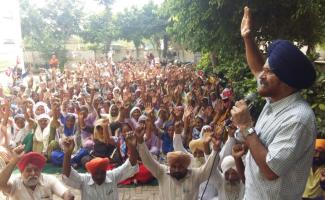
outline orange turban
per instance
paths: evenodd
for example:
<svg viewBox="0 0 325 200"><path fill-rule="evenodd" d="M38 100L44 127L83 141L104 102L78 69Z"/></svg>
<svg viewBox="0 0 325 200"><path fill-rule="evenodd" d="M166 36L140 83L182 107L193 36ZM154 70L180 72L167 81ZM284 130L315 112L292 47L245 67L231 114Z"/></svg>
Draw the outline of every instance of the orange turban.
<svg viewBox="0 0 325 200"><path fill-rule="evenodd" d="M316 139L315 148L316 150L321 151L325 151L325 139Z"/></svg>
<svg viewBox="0 0 325 200"><path fill-rule="evenodd" d="M109 159L107 158L103 158L97 157L91 160L92 161L87 162L85 166L88 172L92 174L95 173L96 170L107 170L109 163Z"/></svg>
<svg viewBox="0 0 325 200"><path fill-rule="evenodd" d="M181 163L182 163L184 167L188 167L189 166L191 161L190 156L186 153L179 151L173 151L175 152L171 152L167 153L167 161L168 165L172 165L171 164L176 162Z"/></svg>
<svg viewBox="0 0 325 200"><path fill-rule="evenodd" d="M25 168L28 164L32 164L36 166L38 169L42 170L44 167L46 163L46 159L42 154L35 152L30 152L24 155L23 156L17 164L17 166L21 172L23 172Z"/></svg>

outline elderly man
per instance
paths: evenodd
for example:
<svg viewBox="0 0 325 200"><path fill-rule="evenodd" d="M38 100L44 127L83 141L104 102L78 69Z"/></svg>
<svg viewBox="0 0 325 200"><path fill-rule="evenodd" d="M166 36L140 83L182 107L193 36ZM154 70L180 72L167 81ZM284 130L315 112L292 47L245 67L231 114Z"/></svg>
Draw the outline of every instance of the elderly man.
<svg viewBox="0 0 325 200"><path fill-rule="evenodd" d="M214 161L218 161L219 157L218 153L220 149L220 145L221 143L220 139L211 138L214 144L213 147L214 151L210 155L207 161L204 165L199 168L189 168L191 161L190 156L186 153L179 151L169 152L167 155L167 160L168 166L159 163L155 160L153 158L144 142L144 127L138 127L135 132L136 140L138 147L138 151L142 160L144 164L149 170L158 180L160 193L159 195L161 200L173 200L177 199L184 200L197 200L198 198L199 187L201 183L207 180L210 174L214 164Z"/></svg>
<svg viewBox="0 0 325 200"><path fill-rule="evenodd" d="M108 158L101 158L97 157L86 163L86 169L91 174L80 174L71 167L70 162L71 155L74 148L74 144L73 139L66 138L63 143L65 155L63 165L63 181L68 185L74 188L81 190L81 199L84 200L105 200L109 199L116 200L118 199L118 195L117 184L122 181L134 175L138 172L139 168L137 162L137 158L138 158L135 145L131 145L128 138L126 138L126 142L130 153L129 159L125 161L125 163L117 168L107 171L108 166L109 162Z"/></svg>
<svg viewBox="0 0 325 200"><path fill-rule="evenodd" d="M245 43L247 61L250 69L258 81L258 92L262 97L266 97L266 103L254 127L250 116L248 107L244 101L237 101L231 112L233 121L238 126L248 148L248 153L246 157L245 174L245 195L244 199L283 200L292 200L301 199L308 176L312 161L314 150L314 145L316 134L315 116L312 110L306 101L299 95L299 90L310 87L313 83L316 77L315 71L312 64L302 52L290 42L283 40L277 40L272 42L269 47L267 59L265 63L254 41L251 31L251 17L249 8L245 7L241 28L241 33Z"/></svg>
<svg viewBox="0 0 325 200"><path fill-rule="evenodd" d="M74 199L74 197L62 183L57 179L53 176L40 173L45 165L46 160L44 156L40 154L35 152L31 152L26 154L23 152L24 146L20 145L13 149L12 157L10 161L6 166L0 173L0 189L12 200L30 200L49 199L53 199L53 193L60 197L66 200ZM16 177L11 180L9 180L16 164L19 169L21 173L21 176Z"/></svg>

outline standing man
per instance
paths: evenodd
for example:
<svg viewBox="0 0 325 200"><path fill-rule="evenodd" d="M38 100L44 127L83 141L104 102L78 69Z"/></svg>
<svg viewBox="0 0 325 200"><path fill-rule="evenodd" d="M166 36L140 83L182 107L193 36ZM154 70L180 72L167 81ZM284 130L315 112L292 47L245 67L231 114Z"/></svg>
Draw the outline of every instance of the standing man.
<svg viewBox="0 0 325 200"><path fill-rule="evenodd" d="M219 154L221 142L221 139L214 135L209 138L213 145L213 151L210 155L205 164L198 168L193 168L189 167L191 162L190 156L186 153L179 151L175 151L167 153L167 165L161 164L156 161L151 154L148 149L144 141L144 128L138 127L135 132L135 138L133 139L133 143L136 143L140 157L143 163L158 181L159 187L159 196L161 200L197 200L198 198L199 187L202 182L207 181L209 177L214 165L218 165L219 159Z"/></svg>
<svg viewBox="0 0 325 200"><path fill-rule="evenodd" d="M237 102L231 111L232 117L235 124L239 127L249 151L246 157L245 175L246 179L245 186L246 187L244 199L249 200L263 199L264 200L294 200L301 199L312 162L316 135L315 115L307 102L303 99L299 93L301 89L310 87L313 83L315 79L315 71L312 64L304 54L289 41L281 40L273 41L269 47L268 52L268 57L265 63L256 45L251 30L251 16L249 8L245 7L244 14L241 26L241 34L245 43L247 61L251 71L258 81L258 93L262 96L266 98L266 103L254 127L247 105L243 100Z"/></svg>
<svg viewBox="0 0 325 200"><path fill-rule="evenodd" d="M59 60L57 58L55 54L53 54L49 62L49 64L51 68L55 68L56 69L57 68L59 64Z"/></svg>
<svg viewBox="0 0 325 200"><path fill-rule="evenodd" d="M20 145L13 149L12 157L9 162L6 166L0 173L0 190L11 200L28 200L53 199L53 193L65 200L72 200L75 198L62 183L58 179L51 175L42 174L41 172L44 166L45 166L46 160L44 156L35 152L31 152L24 155L24 145ZM21 172L21 176L16 177L10 181L9 179L16 165Z"/></svg>

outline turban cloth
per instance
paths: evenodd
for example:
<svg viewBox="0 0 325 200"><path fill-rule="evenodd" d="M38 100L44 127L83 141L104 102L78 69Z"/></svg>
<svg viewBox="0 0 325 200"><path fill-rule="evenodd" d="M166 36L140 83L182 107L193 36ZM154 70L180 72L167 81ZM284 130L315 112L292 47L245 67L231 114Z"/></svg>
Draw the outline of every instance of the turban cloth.
<svg viewBox="0 0 325 200"><path fill-rule="evenodd" d="M88 172L92 174L93 174L98 170L107 170L109 163L109 159L107 158L101 158L97 157L91 160L92 161L87 162L85 166Z"/></svg>
<svg viewBox="0 0 325 200"><path fill-rule="evenodd" d="M40 153L34 152L30 152L24 155L23 156L17 164L17 166L21 172L23 172L26 166L29 164L35 165L38 169L42 170L44 167L46 163L46 158L42 155Z"/></svg>
<svg viewBox="0 0 325 200"><path fill-rule="evenodd" d="M316 139L315 148L316 150L321 151L325 151L325 139Z"/></svg>
<svg viewBox="0 0 325 200"><path fill-rule="evenodd" d="M17 114L14 116L14 120L18 119L19 118L26 120L25 119L24 114Z"/></svg>
<svg viewBox="0 0 325 200"><path fill-rule="evenodd" d="M147 116L143 115L141 115L138 120L139 122L144 121L145 121L149 118Z"/></svg>
<svg viewBox="0 0 325 200"><path fill-rule="evenodd" d="M295 46L291 42L284 40L274 40L270 45L268 51L268 61L270 68L276 75L281 81L294 88L299 89L307 88L311 86L315 80L316 76L315 70L312 64L306 56Z"/></svg>
<svg viewBox="0 0 325 200"><path fill-rule="evenodd" d="M189 144L189 147L192 153L193 153L197 150L205 151L204 150L203 140L201 139L197 139L195 140L191 140Z"/></svg>
<svg viewBox="0 0 325 200"><path fill-rule="evenodd" d="M223 173L224 173L230 169L232 169L236 170L235 160L234 160L233 156L229 155L229 156L224 157L221 164L221 168Z"/></svg>
<svg viewBox="0 0 325 200"><path fill-rule="evenodd" d="M140 108L136 106L137 107L133 107L130 112L130 118L132 118L132 114L137 110L141 113L141 109Z"/></svg>
<svg viewBox="0 0 325 200"><path fill-rule="evenodd" d="M50 116L48 114L44 113L42 114L41 114L37 116L36 117L37 122L38 121L42 119L45 119L50 120Z"/></svg>
<svg viewBox="0 0 325 200"><path fill-rule="evenodd" d="M227 88L225 88L220 95L223 100L231 98L233 95L233 93L231 89Z"/></svg>
<svg viewBox="0 0 325 200"><path fill-rule="evenodd" d="M179 151L175 151L167 153L167 161L168 165L170 165L174 163L182 163L184 167L186 167L187 168L190 164L191 160L189 155L183 152Z"/></svg>
<svg viewBox="0 0 325 200"><path fill-rule="evenodd" d="M44 109L46 114L50 111L50 110L45 102L39 101L41 102L37 102L33 107L33 109L34 115L35 113L38 108L38 107L43 106Z"/></svg>

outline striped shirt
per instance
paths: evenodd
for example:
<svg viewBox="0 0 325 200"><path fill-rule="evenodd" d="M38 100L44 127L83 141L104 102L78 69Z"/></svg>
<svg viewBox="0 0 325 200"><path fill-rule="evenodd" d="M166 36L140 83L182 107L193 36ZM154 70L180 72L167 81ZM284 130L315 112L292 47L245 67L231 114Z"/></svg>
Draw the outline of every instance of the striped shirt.
<svg viewBox="0 0 325 200"><path fill-rule="evenodd" d="M266 157L266 163L273 172L279 176L276 180L269 181L263 176L250 151L246 157L246 165L245 169L246 185L245 195L244 199L249 200L255 200L259 199L268 200L294 200L301 199L309 173L312 161L314 150L314 144L316 136L316 132L315 117L313 112L308 103L303 100L299 93L295 93L274 103L267 102L263 109L255 126L256 132L260 140L268 150Z"/></svg>

